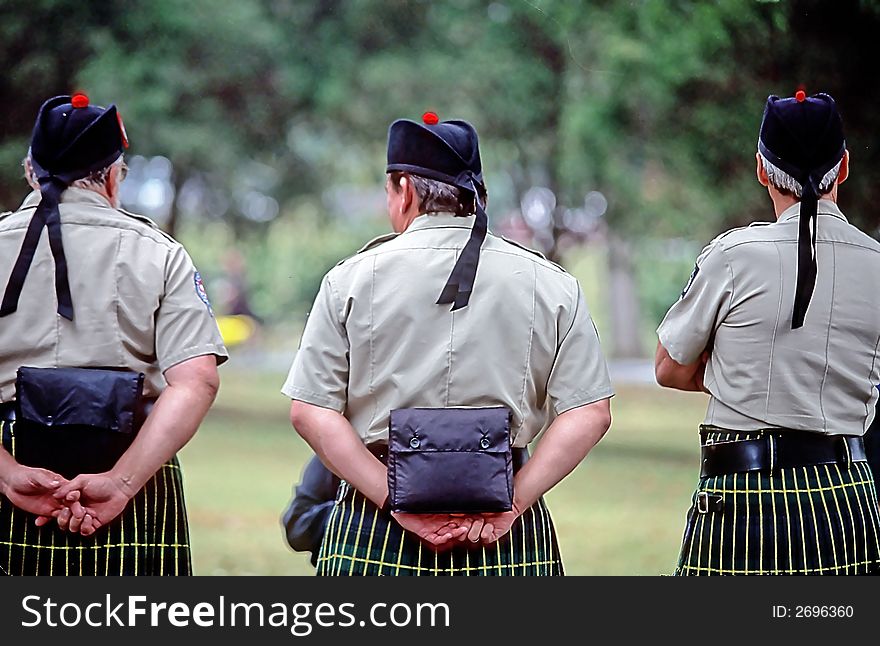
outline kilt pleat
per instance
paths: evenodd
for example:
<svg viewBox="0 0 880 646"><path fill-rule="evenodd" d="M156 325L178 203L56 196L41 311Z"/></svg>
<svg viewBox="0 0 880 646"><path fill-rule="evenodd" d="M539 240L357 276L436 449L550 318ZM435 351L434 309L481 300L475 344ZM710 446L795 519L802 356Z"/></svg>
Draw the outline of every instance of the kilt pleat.
<svg viewBox="0 0 880 646"><path fill-rule="evenodd" d="M492 545L473 548L461 546L439 554L426 547L412 534L403 530L389 515L382 512L370 501L344 481L340 486L335 505L331 513L317 561L317 575L322 576L361 576L368 575L391 576L460 576L563 575L563 570L555 530L545 503L541 500L523 513L506 536Z"/></svg>
<svg viewBox="0 0 880 646"><path fill-rule="evenodd" d="M0 498L0 574L29 575L191 575L191 563L189 537L183 491L182 474L178 460L175 456L161 468L134 497L119 517L89 537L60 531L54 523L39 528L34 525L35 516L16 508L4 496ZM14 422L2 422L3 446L14 456Z"/></svg>
<svg viewBox="0 0 880 646"><path fill-rule="evenodd" d="M752 574L867 574L880 572L880 526L876 489L870 468L866 462L855 462L848 465L831 464L779 469L769 472L735 473L701 479L689 509L676 575ZM698 513L697 497L701 492L722 497L723 510ZM735 441L753 438L756 434L713 431L706 436L713 441Z"/></svg>

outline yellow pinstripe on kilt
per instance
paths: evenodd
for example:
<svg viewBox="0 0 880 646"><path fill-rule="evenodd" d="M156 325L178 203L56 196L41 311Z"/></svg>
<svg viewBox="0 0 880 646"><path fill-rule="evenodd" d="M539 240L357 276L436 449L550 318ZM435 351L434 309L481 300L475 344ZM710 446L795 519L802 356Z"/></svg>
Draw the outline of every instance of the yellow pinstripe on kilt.
<svg viewBox="0 0 880 646"><path fill-rule="evenodd" d="M90 537L60 531L54 523L37 529L34 524L35 516L16 508L4 497L0 499L0 574L21 575L190 575L191 571L189 537L184 502L181 470L176 457L163 466L134 498L119 517ZM14 423L0 422L4 447L14 455Z"/></svg>
<svg viewBox="0 0 880 646"><path fill-rule="evenodd" d="M880 525L875 484L867 462L855 462L848 466L835 464L778 469L773 472L749 472L702 478L689 510L676 575L792 574L857 574L880 573ZM697 514L696 501L698 492L722 496L723 511ZM753 438L757 434L713 431L707 435L713 441L735 441Z"/></svg>
<svg viewBox="0 0 880 646"><path fill-rule="evenodd" d="M317 563L317 574L325 576L354 576L373 575L396 576L462 576L563 575L563 570L554 527L543 499L531 507L516 521L509 534L493 545L471 549L462 546L439 554L423 546L415 536L407 532L352 487L343 481L327 526Z"/></svg>

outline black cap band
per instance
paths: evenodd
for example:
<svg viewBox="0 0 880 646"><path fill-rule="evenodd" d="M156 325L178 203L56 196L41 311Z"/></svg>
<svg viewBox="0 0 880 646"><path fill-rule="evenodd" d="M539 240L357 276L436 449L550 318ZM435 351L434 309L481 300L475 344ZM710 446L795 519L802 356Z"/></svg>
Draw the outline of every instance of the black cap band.
<svg viewBox="0 0 880 646"><path fill-rule="evenodd" d="M48 238L55 265L55 283L59 314L69 320L73 320L73 310L72 299L69 285L67 263L63 248L60 217L58 206L61 194L67 187L66 183L53 176L48 176L40 180L42 199L31 218L18 256L15 263L0 306L0 317L6 316L16 311L23 286L35 254L44 225L48 230Z"/></svg>
<svg viewBox="0 0 880 646"><path fill-rule="evenodd" d="M488 229L488 218L479 198L479 188L483 186L482 169L476 132L470 124L464 121L454 120L440 122L434 113L425 113L423 124L403 119L395 121L389 128L388 152L386 172L405 172L451 185L458 188L462 202L470 197L474 200L476 218L468 240L456 262L438 299L436 304L452 304L451 312L467 306L472 293L479 261L480 250Z"/></svg>
<svg viewBox="0 0 880 646"><path fill-rule="evenodd" d="M436 304L454 304L450 311L455 311L468 305L475 281L479 260L481 246L487 234L488 226L488 219L477 194L476 181L472 174L466 172L459 177L454 185L460 190L473 195L475 200L476 217L468 241L460 254Z"/></svg>
<svg viewBox="0 0 880 646"><path fill-rule="evenodd" d="M0 318L16 311L24 284L37 249L43 227L47 227L49 244L55 265L55 288L59 314L69 320L73 320L73 307L68 276L68 267L63 246L60 215L58 205L62 194L70 184L110 165L120 157L127 143L122 124L115 107L103 108L89 105L86 95L53 97L43 104L37 118L31 142L31 161L34 175L39 183L42 198L30 220L24 239L0 304Z"/></svg>
<svg viewBox="0 0 880 646"><path fill-rule="evenodd" d="M806 313L814 291L817 274L816 248L818 188L812 178L807 178L802 184L802 193L799 218L797 261L797 272L794 303L791 325L791 329L797 329L803 326Z"/></svg>
<svg viewBox="0 0 880 646"><path fill-rule="evenodd" d="M799 212L796 286L792 314L791 329L802 328L815 287L817 276L817 209L821 181L843 158L846 148L841 119L832 96L821 93L808 97L800 90L794 98L781 99L774 95L768 97L761 125L758 143L759 152L768 162L800 183L802 188Z"/></svg>

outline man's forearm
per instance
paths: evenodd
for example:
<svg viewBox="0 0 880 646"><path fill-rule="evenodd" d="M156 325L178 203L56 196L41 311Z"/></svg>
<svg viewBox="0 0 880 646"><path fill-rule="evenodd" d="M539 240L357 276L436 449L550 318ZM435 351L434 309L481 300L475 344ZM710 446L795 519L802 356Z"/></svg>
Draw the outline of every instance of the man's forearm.
<svg viewBox="0 0 880 646"><path fill-rule="evenodd" d="M388 495L386 467L369 452L347 419L338 412L302 402L294 401L291 410L291 420L296 430L306 441L329 469L354 487L378 506L383 504Z"/></svg>
<svg viewBox="0 0 880 646"><path fill-rule="evenodd" d="M655 377L658 384L665 387L686 391L694 391L699 392L704 390L703 383L703 373L705 369L705 358L701 356L696 362L686 365L680 364L673 359L662 344L658 343L657 351L655 357Z"/></svg>
<svg viewBox="0 0 880 646"><path fill-rule="evenodd" d="M606 399L564 413L556 418L539 442L533 455L517 474L514 480L514 502L519 511L523 511L532 505L542 496L565 477L580 463L603 436L610 426L610 400Z"/></svg>
<svg viewBox="0 0 880 646"><path fill-rule="evenodd" d="M206 384L195 383L169 384L158 399L151 413L132 444L120 458L111 471L112 475L124 483L132 496L173 456L192 438L216 397L216 388Z"/></svg>
<svg viewBox="0 0 880 646"><path fill-rule="evenodd" d="M18 464L12 455L6 451L4 447L0 446L0 495L4 495L7 484L7 481L9 474Z"/></svg>

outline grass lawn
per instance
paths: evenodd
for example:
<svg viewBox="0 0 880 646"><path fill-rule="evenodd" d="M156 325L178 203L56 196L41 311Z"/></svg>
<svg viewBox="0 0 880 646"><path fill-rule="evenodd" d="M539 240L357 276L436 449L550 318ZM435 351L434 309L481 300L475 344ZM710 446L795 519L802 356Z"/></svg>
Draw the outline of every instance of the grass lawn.
<svg viewBox="0 0 880 646"><path fill-rule="evenodd" d="M703 395L672 392L649 386L620 386L612 406L614 421L608 435L573 474L551 491L547 498L558 529L566 573L580 575L653 575L670 573L674 568L686 512L697 476L699 462L697 428L705 410L706 399ZM279 391L284 375L223 368L221 395L196 437L182 452L195 572L200 575L312 575L307 555L290 551L283 537L279 519L311 450L295 433L287 421L288 401Z"/></svg>

